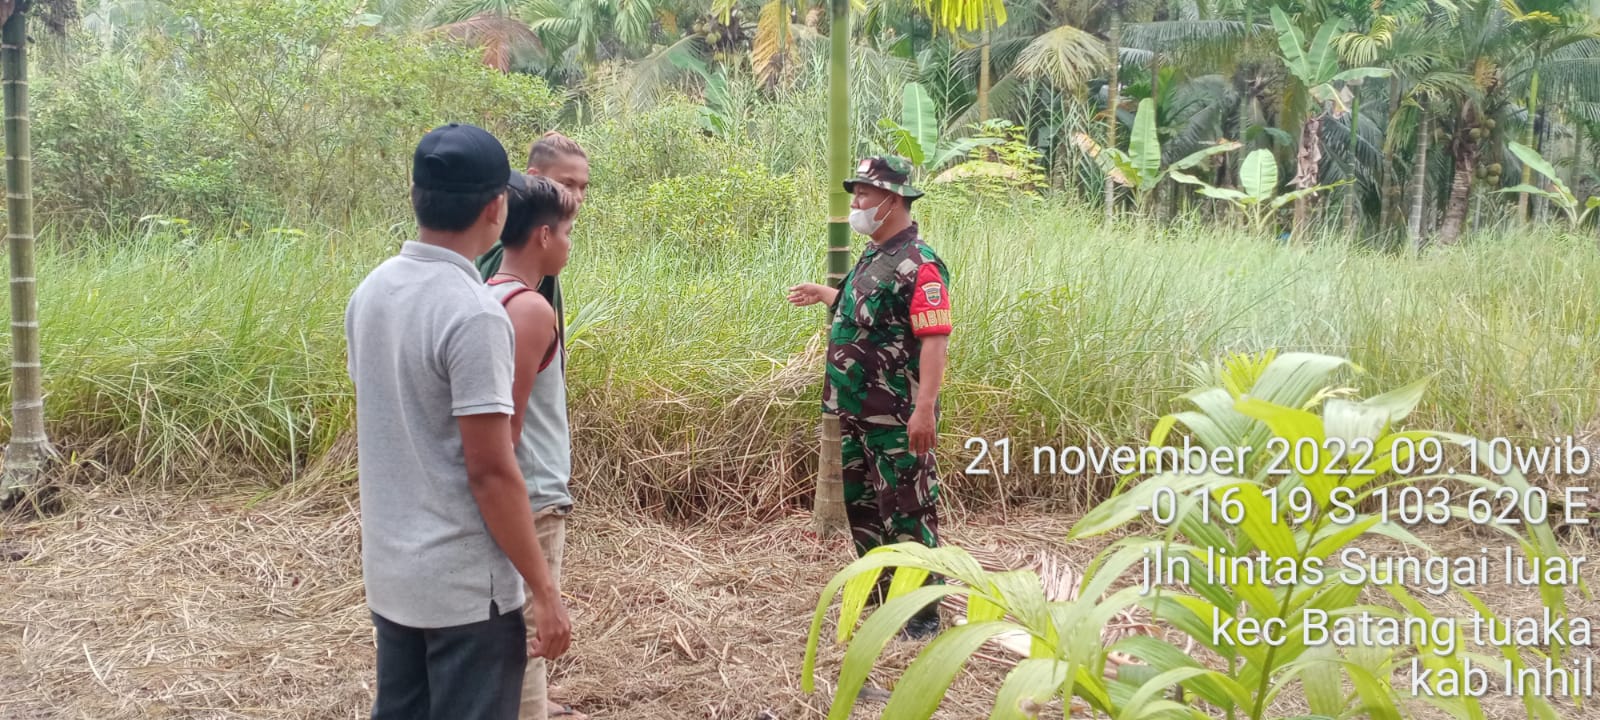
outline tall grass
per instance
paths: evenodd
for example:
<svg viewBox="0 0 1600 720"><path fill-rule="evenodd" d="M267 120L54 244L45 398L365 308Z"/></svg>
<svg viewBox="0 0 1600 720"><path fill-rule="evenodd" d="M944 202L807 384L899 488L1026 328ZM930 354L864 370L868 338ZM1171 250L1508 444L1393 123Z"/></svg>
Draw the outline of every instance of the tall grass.
<svg viewBox="0 0 1600 720"><path fill-rule="evenodd" d="M1136 443L1191 383L1187 366L1231 352L1273 347L1345 354L1370 372L1365 389L1392 387L1430 373L1439 375L1419 424L1492 436L1545 437L1592 425L1600 395L1600 297L1592 289L1600 258L1580 241L1549 235L1486 237L1415 260L1356 250L1331 241L1309 248L1289 247L1208 227L1102 229L1096 212L1044 202L976 211L951 199L918 204L924 235L949 262L957 321L941 430L942 471L960 502L1034 497L1081 506L1100 491L1090 479L1031 475L1032 445ZM199 238L169 231L76 241L70 253L46 251L41 258L41 307L49 417L53 433L75 451L161 484L193 482L197 471L261 474L291 482L351 429L353 400L344 367L343 309L354 284L409 236L408 226L373 221L365 232L283 231L264 226ZM811 198L735 233L725 222L665 232L639 205L642 195L594 196L575 234L574 264L564 276L573 329L572 392L580 501L621 501L677 515L735 510L764 515L805 496L814 466L822 310L787 306L784 290L795 282L820 279L825 243ZM965 477L971 437L1012 438L1014 471L1007 476Z"/></svg>
<svg viewBox="0 0 1600 720"><path fill-rule="evenodd" d="M535 80L485 69L474 52L351 28L340 0L284 5L263 0L183 0L207 32L162 34L110 51L81 36L41 59L37 173L51 226L42 235L40 300L51 433L71 450L151 482L195 484L209 472L263 474L276 483L349 479L352 394L344 369L343 310L351 288L409 236L404 173L416 136L437 123L474 119L500 135L514 159L557 118L557 93ZM927 238L950 263L958 327L944 402L943 470L959 500L1025 496L1084 503L1102 488L1084 478L961 475L973 457L967 437L1012 438L1015 462L1026 465L1032 444L1135 443L1190 383L1186 365L1237 350L1306 349L1345 354L1372 371L1371 388L1440 374L1422 423L1488 435L1541 436L1584 428L1596 417L1600 261L1589 244L1539 232L1480 237L1413 261L1328 241L1307 250L1200 224L1101 229L1099 213L1064 197L987 208L942 185L916 205ZM825 52L805 52L801 71L772 98L736 73L725 114L736 120L722 135L702 131L700 100L664 87L646 107L633 107L629 85L590 87L587 121L562 127L590 152L594 179L568 274L579 495L679 513L732 510L768 513L806 497L815 460L823 311L788 307L784 290L797 281L823 279ZM912 64L858 49L851 102L857 154L885 151L877 119L898 114L901 84L918 73ZM1020 117L1040 137L1087 117ZM294 216L249 227L229 217ZM1056 158L1063 173L1092 167L1070 157Z"/></svg>

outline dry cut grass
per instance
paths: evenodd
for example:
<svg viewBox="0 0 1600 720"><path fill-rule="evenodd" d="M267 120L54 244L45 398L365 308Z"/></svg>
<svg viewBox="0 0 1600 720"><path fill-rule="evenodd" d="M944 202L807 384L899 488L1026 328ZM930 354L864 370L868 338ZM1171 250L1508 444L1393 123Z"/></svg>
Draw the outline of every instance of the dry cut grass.
<svg viewBox="0 0 1600 720"><path fill-rule="evenodd" d="M359 567L359 518L353 494L337 490L260 497L259 484L234 481L227 489L186 496L112 483L67 485L63 512L39 521L6 521L0 548L0 658L0 717L21 720L52 718L361 718L370 709L374 652ZM671 524L595 504L584 508L570 522L563 589L575 629L571 653L553 665L553 695L596 718L723 718L783 720L824 717L844 650L826 641L834 623L827 622L816 695L800 692L799 673L809 621L820 589L853 555L844 541L818 542L804 513L783 514L768 522ZM1002 567L1054 564L1081 572L1101 544L1062 545L1072 518L1030 510L990 511L982 515L946 519L946 541L967 547L986 565ZM1003 647L987 647L960 675L935 718L985 717L1011 657ZM890 688L921 645L895 640L871 682ZM1537 595L1496 587L1485 599L1502 614L1537 615ZM1441 551L1469 555L1496 537L1456 533L1425 537ZM1507 697L1489 702L1491 719L1524 717ZM1573 598L1573 614L1600 617L1600 603ZM1408 718L1442 717L1418 702L1405 713ZM1568 717L1583 717L1589 706L1560 702ZM1575 536L1572 553L1592 551L1593 539ZM882 697L868 700L857 716L874 717ZM1272 710L1293 715L1294 691ZM1138 618L1129 618L1120 631L1144 631ZM1435 611L1466 613L1466 607L1436 607ZM1063 717L1059 704L1044 717Z"/></svg>
<svg viewBox="0 0 1600 720"><path fill-rule="evenodd" d="M0 668L0 715L9 718L364 718L371 700L373 649L359 567L359 521L354 499L329 492L258 500L255 485L234 484L236 489L204 496L163 494L111 484L68 487L63 514L9 527L0 545L0 656L18 659ZM844 541L819 542L809 531L809 517L793 513L768 523L672 526L642 516L590 508L574 516L569 527L564 590L576 632L573 649L553 667L555 696L598 718L804 718L824 716L843 649L824 644L818 694L807 696L798 687L806 633L819 590L852 556ZM1032 516L1011 522L947 520L947 536L995 560L1044 555L1065 535L1065 520ZM958 681L938 718L964 718L983 713L1007 665L1003 648L990 648ZM874 682L888 688L921 645L894 641ZM1081 567L1081 551L1059 557Z"/></svg>

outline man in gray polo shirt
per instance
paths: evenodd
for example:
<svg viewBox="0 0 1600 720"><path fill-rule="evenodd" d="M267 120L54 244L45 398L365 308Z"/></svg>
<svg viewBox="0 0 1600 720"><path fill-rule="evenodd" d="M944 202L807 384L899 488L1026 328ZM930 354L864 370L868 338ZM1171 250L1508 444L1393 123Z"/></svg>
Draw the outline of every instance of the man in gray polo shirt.
<svg viewBox="0 0 1600 720"><path fill-rule="evenodd" d="M528 657L559 658L570 642L570 625L539 544L511 430L514 335L508 315L483 284L472 262L495 242L505 221L509 162L503 147L491 134L474 126L453 124L432 130L418 145L414 158L412 199L420 235L368 275L355 291L347 308L348 371L355 385L364 582L377 633L377 688L373 720L515 720ZM525 600L533 605L534 634L530 638L521 608ZM524 598L524 580L534 597Z"/></svg>

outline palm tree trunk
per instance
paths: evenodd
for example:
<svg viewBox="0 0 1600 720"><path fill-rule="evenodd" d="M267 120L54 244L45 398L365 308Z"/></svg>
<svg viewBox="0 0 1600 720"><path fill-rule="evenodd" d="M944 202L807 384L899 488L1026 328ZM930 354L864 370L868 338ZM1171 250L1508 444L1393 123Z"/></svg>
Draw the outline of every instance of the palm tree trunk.
<svg viewBox="0 0 1600 720"><path fill-rule="evenodd" d="M1587 130L1581 124L1575 127L1575 135L1573 161L1567 182L1568 187L1577 192L1580 184L1580 169L1585 167L1583 163L1586 150L1588 135Z"/></svg>
<svg viewBox="0 0 1600 720"><path fill-rule="evenodd" d="M1539 81L1538 60L1536 59L1531 78L1527 111L1529 120L1528 126L1525 136L1525 145L1530 148L1535 147L1535 127L1537 123L1537 101ZM1529 195L1524 192L1518 194L1518 205L1517 216L1519 220L1525 220L1528 207ZM1530 184L1532 179L1532 167L1524 163L1521 179L1522 184Z"/></svg>
<svg viewBox="0 0 1600 720"><path fill-rule="evenodd" d="M1166 200L1164 213L1163 214L1165 219L1170 220L1180 217L1180 198L1183 194L1183 188L1176 182L1169 179L1162 181L1166 188L1165 193Z"/></svg>
<svg viewBox="0 0 1600 720"><path fill-rule="evenodd" d="M1481 145L1480 141L1471 139L1470 131L1477 124L1473 107L1463 102L1457 117L1456 129L1450 144L1450 149L1454 171L1440 231L1440 244L1454 245L1462 234Z"/></svg>
<svg viewBox="0 0 1600 720"><path fill-rule="evenodd" d="M1252 110L1253 106L1250 81L1246 78L1241 80L1240 85L1239 106L1237 110L1237 141L1244 142L1246 133L1252 121ZM1229 174L1225 182L1238 185L1242 174L1243 158L1248 155L1248 147L1236 153L1230 153L1233 157L1223 163ZM1216 184L1220 187L1224 185L1224 180L1219 178Z"/></svg>
<svg viewBox="0 0 1600 720"><path fill-rule="evenodd" d="M1120 91L1119 79L1121 28L1121 7L1119 2L1113 2L1112 7L1109 34L1109 75L1107 89L1107 131L1106 148L1117 148L1116 140L1118 121L1116 111L1119 105ZM1104 185L1105 220L1108 225L1114 220L1115 206L1115 183L1108 175Z"/></svg>
<svg viewBox="0 0 1600 720"><path fill-rule="evenodd" d="M850 196L842 187L850 170L848 70L849 66L850 0L832 0L830 27L830 99L828 128L829 188L828 253L828 285L837 289L850 268L850 242L848 220ZM842 484L842 451L840 422L836 415L824 413L820 431L821 441L818 478L813 507L814 528L820 538L849 533Z"/></svg>
<svg viewBox="0 0 1600 720"><path fill-rule="evenodd" d="M1061 114L1060 129L1061 137L1059 149L1052 149L1053 158L1065 163L1067 168L1062 176L1062 189L1071 193L1074 198L1087 197L1078 195L1082 188L1076 183L1080 176L1078 172L1079 162L1077 153L1071 150L1071 137L1074 129L1067 119L1073 117L1072 106L1074 99L1070 94L1063 93L1061 100Z"/></svg>
<svg viewBox="0 0 1600 720"><path fill-rule="evenodd" d="M1173 191L1177 183L1168 177L1163 177L1155 189L1155 218L1158 224L1163 224L1176 215L1172 211L1176 204L1168 200L1175 197ZM1150 66L1151 80L1151 94L1152 104L1159 108L1163 89L1160 80L1160 64L1158 59Z"/></svg>
<svg viewBox="0 0 1600 720"><path fill-rule="evenodd" d="M28 21L24 10L13 11L0 30L0 73L3 77L3 92L10 276L13 411L11 432L0 477L0 504L8 504L28 494L55 455L45 430L34 255L35 243L32 216L33 209L26 50Z"/></svg>
<svg viewBox="0 0 1600 720"><path fill-rule="evenodd" d="M1574 132L1573 161L1568 172L1567 185L1571 188L1576 189L1579 183L1580 175L1580 169L1584 167L1583 163L1587 148L1588 132L1582 125L1577 125Z"/></svg>
<svg viewBox="0 0 1600 720"><path fill-rule="evenodd" d="M1348 160L1350 169L1347 178L1353 181L1357 180L1359 168L1358 144L1359 140L1360 98L1358 87L1353 95L1351 116ZM1357 210L1360 199L1360 182L1352 182L1347 190L1343 211L1343 226L1353 237L1360 237L1360 228L1357 218Z"/></svg>
<svg viewBox="0 0 1600 720"><path fill-rule="evenodd" d="M1318 126L1318 117L1314 117L1301 125L1301 137L1297 149L1297 170L1302 174L1307 172L1309 166L1315 174L1316 159L1307 160L1313 156L1312 150ZM1294 242L1302 242L1306 240L1306 234L1309 217L1310 196L1302 195L1293 202L1293 223L1291 229L1291 237ZM1302 189L1314 187L1318 184L1314 178L1302 184Z"/></svg>
<svg viewBox="0 0 1600 720"><path fill-rule="evenodd" d="M1466 231L1476 231L1481 228L1482 218L1483 191L1475 188L1471 193L1472 219Z"/></svg>
<svg viewBox="0 0 1600 720"><path fill-rule="evenodd" d="M1409 239L1415 251L1420 252L1422 241L1422 231L1423 211L1426 197L1427 155L1432 134L1430 118L1424 110L1419 122L1417 148L1412 181L1412 196L1408 224Z"/></svg>
<svg viewBox="0 0 1600 720"><path fill-rule="evenodd" d="M1382 180L1380 200L1379 228L1381 233L1388 227L1393 227L1393 213L1399 193L1399 189L1396 184L1396 174L1394 170L1394 139L1386 137L1384 144L1383 161L1380 169ZM1400 86L1398 76L1392 76L1390 80L1389 95L1388 121L1392 121L1399 111L1401 100Z"/></svg>
<svg viewBox="0 0 1600 720"><path fill-rule="evenodd" d="M1453 245L1458 241L1462 233L1477 161L1478 149L1477 142L1466 141L1463 136L1454 142L1453 154L1455 161L1455 169L1445 212L1440 232L1440 244Z"/></svg>
<svg viewBox="0 0 1600 720"><path fill-rule="evenodd" d="M1538 115L1538 120L1535 124L1539 130L1535 138L1536 144L1532 146L1541 156L1545 156L1553 149L1548 147L1551 132L1548 114L1542 111ZM1549 223L1551 206L1547 198L1540 196L1535 196L1530 199L1539 223ZM1549 191L1553 186L1549 179L1542 176L1535 180L1535 187ZM1529 169L1524 168L1525 174Z"/></svg>
<svg viewBox="0 0 1600 720"><path fill-rule="evenodd" d="M982 36L982 45L980 53L980 71L977 99L980 124L989 118L989 98L991 83L991 20L986 12L983 19Z"/></svg>

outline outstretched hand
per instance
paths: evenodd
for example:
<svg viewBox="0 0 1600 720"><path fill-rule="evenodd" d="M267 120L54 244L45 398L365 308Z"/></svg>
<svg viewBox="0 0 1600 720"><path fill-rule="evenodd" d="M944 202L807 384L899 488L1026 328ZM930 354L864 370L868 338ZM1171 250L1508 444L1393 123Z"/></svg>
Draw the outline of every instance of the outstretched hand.
<svg viewBox="0 0 1600 720"><path fill-rule="evenodd" d="M798 307L803 307L818 303L831 303L836 291L826 286L815 283L803 283L791 287L788 301Z"/></svg>

